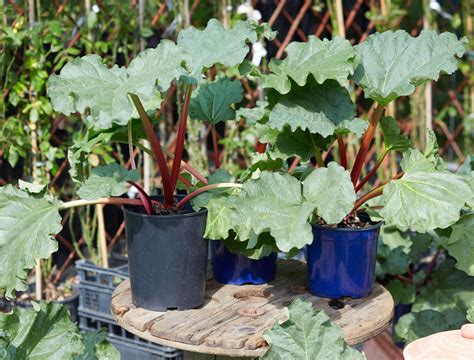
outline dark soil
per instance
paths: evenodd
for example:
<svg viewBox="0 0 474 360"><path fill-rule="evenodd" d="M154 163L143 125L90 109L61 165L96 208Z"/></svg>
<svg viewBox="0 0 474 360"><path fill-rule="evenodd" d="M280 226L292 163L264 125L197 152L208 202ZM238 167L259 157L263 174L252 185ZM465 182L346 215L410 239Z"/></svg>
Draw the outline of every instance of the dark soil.
<svg viewBox="0 0 474 360"><path fill-rule="evenodd" d="M365 215L363 220L359 217L353 214L348 214L339 224L335 225L337 224L328 225L322 218L318 218L316 222L318 225L330 228L362 228L371 226L373 224Z"/></svg>
<svg viewBox="0 0 474 360"><path fill-rule="evenodd" d="M181 209L176 208L176 204L172 207L168 208L164 208L162 204L159 204L153 203L153 209L155 213L154 215L161 216L174 215L178 215L193 212L186 209L180 208ZM135 207L127 207L127 210L141 214L147 214L145 208L141 206L139 207L133 206Z"/></svg>

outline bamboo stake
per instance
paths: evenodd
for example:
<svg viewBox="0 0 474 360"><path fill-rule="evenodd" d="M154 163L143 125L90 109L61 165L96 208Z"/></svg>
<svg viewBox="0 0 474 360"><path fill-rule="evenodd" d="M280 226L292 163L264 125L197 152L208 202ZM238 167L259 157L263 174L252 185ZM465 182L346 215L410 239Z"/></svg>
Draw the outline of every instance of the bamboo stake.
<svg viewBox="0 0 474 360"><path fill-rule="evenodd" d="M104 205L102 204L97 204L96 206L98 225L98 239L101 257L102 262L102 266L105 268L109 268L108 257L106 238L106 235L104 218L103 211Z"/></svg>
<svg viewBox="0 0 474 360"><path fill-rule="evenodd" d="M433 117L432 94L432 81L427 81L425 88L424 96L425 110L425 128L426 136L428 136L427 131L426 133L426 128L431 129L433 128ZM431 26L430 25L428 17L426 13L430 11L427 8L423 17L423 30L429 30Z"/></svg>
<svg viewBox="0 0 474 360"><path fill-rule="evenodd" d="M344 18L343 9L342 0L336 0L336 10L336 14L338 26L338 35L344 38L346 37L345 30Z"/></svg>

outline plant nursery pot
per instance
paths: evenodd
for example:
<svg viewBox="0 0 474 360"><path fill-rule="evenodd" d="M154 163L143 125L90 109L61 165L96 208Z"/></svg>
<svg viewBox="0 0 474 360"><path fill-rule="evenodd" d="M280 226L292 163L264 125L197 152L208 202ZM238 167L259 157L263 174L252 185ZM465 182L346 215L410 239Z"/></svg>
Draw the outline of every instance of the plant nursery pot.
<svg viewBox="0 0 474 360"><path fill-rule="evenodd" d="M151 311L165 311L169 309L183 310L199 307L204 301L208 252L208 243L203 237L206 221L207 211L194 212L188 207L188 213L176 215L150 215L134 212L132 207L124 208L130 280L133 303L137 306ZM177 196L178 200L183 196Z"/></svg>
<svg viewBox="0 0 474 360"><path fill-rule="evenodd" d="M367 296L372 290L375 277L375 271L378 237L382 222L362 228L331 228L313 224L313 241L307 248L308 286L311 293L317 296L331 298L351 297L356 298Z"/></svg>
<svg viewBox="0 0 474 360"><path fill-rule="evenodd" d="M257 285L264 284L271 281L275 278L276 270L276 264L277 254L273 253L258 260L249 259L243 255L229 251L222 241L211 241L211 257L213 277L218 283L235 285L252 284Z"/></svg>

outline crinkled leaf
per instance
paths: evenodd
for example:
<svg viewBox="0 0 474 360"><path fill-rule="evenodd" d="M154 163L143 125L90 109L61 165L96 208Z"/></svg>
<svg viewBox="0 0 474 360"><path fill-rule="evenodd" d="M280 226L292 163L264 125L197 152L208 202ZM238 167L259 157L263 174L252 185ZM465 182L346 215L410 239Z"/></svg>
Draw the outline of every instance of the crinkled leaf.
<svg viewBox="0 0 474 360"><path fill-rule="evenodd" d="M78 191L78 195L83 199L88 200L94 200L102 197L119 196L125 192L125 185L127 181L138 181L140 177L140 174L138 170L127 170L118 164L114 163L109 165L99 166L93 169L90 176L85 181Z"/></svg>
<svg viewBox="0 0 474 360"><path fill-rule="evenodd" d="M251 159L251 163L245 171L241 174L240 179L241 182L244 182L251 178L253 173L257 171L281 170L283 167L283 159L273 159L266 153L261 154L257 153L252 155Z"/></svg>
<svg viewBox="0 0 474 360"><path fill-rule="evenodd" d="M399 97L411 95L414 91L416 86L420 85L430 80L437 80L442 72L450 74L457 70L457 57L461 57L464 52L464 46L465 40L458 40L456 35L447 32L440 34L430 30L425 30L417 37L413 37L403 30L394 31L388 31L371 35L362 43L355 47L359 63L354 74L354 81L364 89L365 98L370 98L381 104L386 104Z"/></svg>
<svg viewBox="0 0 474 360"><path fill-rule="evenodd" d="M189 112L190 117L194 119L210 122L214 124L224 121L235 119L235 110L230 106L240 102L243 98L243 88L240 81L227 78L220 78L213 82L207 82L200 84L193 94L190 105Z"/></svg>
<svg viewBox="0 0 474 360"><path fill-rule="evenodd" d="M349 41L339 37L335 37L331 40L325 39L322 40L314 36L309 36L307 42L291 42L286 49L287 56L279 65L269 68L273 72L263 83L263 87L271 87L283 94L289 93L290 87L289 77L293 80L300 86L305 86L309 75L313 76L317 83L321 84L328 80L335 80L343 86L347 83L348 77L353 74L354 70L353 60L356 54Z"/></svg>
<svg viewBox="0 0 474 360"><path fill-rule="evenodd" d="M258 37L262 36L266 39L270 41L271 41L277 36L278 32L279 31L273 31L271 27L268 23L260 23L260 24L256 21L250 21L251 24L254 28L256 32Z"/></svg>
<svg viewBox="0 0 474 360"><path fill-rule="evenodd" d="M291 82L285 72L285 67L282 60L279 60L272 58L268 65L270 72L269 74L260 74L261 82L261 86L264 88L272 88L282 94L287 94L291 89ZM252 69L249 70L252 71Z"/></svg>
<svg viewBox="0 0 474 360"><path fill-rule="evenodd" d="M286 155L286 157L296 156L300 157L303 162L308 161L313 157L318 149L322 149L327 150L336 138L333 136L329 136L325 138L318 134L313 134L308 130L297 129L292 132L290 128L286 127L279 133L273 146L280 153Z"/></svg>
<svg viewBox="0 0 474 360"><path fill-rule="evenodd" d="M424 156L418 149L412 148L414 149L410 149L403 153L403 157L400 163L401 169L405 172L413 172L417 171L428 172L434 172L436 169L435 164Z"/></svg>
<svg viewBox="0 0 474 360"><path fill-rule="evenodd" d="M466 313L474 296L474 277L470 277L466 273L455 268L453 260L446 260L433 275L433 281L421 290L412 308L412 312L420 312L424 310L433 310L442 313L445 319L455 324L455 328L459 328L466 320Z"/></svg>
<svg viewBox="0 0 474 360"><path fill-rule="evenodd" d="M435 132L431 129L427 129L428 137L427 143L424 152L425 157L435 165L436 170L446 170L447 166L444 161L439 154L439 148Z"/></svg>
<svg viewBox="0 0 474 360"><path fill-rule="evenodd" d="M346 360L357 359L365 359L364 354L348 346L344 340L344 333L337 325L332 322L323 310L315 310L310 302L297 299L288 307L289 313L289 319L281 324L276 322L272 329L265 331L263 336L270 346L262 358L262 360L275 360L292 359L296 360L319 359L342 359Z"/></svg>
<svg viewBox="0 0 474 360"><path fill-rule="evenodd" d="M27 182L20 179L18 181L18 185L20 189L21 190L29 192L31 194L39 194L44 193L47 189L47 185L38 184L34 184L29 182Z"/></svg>
<svg viewBox="0 0 474 360"><path fill-rule="evenodd" d="M261 120L267 115L268 111L266 108L268 106L268 102L264 101L257 101L256 106L257 107L249 108L242 107L236 111L236 118L237 120L241 118L245 119L247 125L254 125Z"/></svg>
<svg viewBox="0 0 474 360"><path fill-rule="evenodd" d="M313 210L314 206L303 198L300 183L297 179L287 174L282 174L263 171L258 179L251 179L244 183L242 189L237 195L229 197L227 205L232 208L232 216L230 226L236 233L241 242L249 239L252 233L260 234L268 231L275 240L276 244L280 250L285 252L295 247L300 248L307 244L311 243L313 238L311 226L307 221Z"/></svg>
<svg viewBox="0 0 474 360"><path fill-rule="evenodd" d="M97 131L90 129L73 144L68 150L68 160L70 167L69 173L73 180L78 183L82 183L87 177L86 171L89 166L89 162L88 158L89 154L93 153L95 147L96 147L114 142L128 144L128 126L124 126L115 124L110 128ZM147 137L140 120L138 119L132 119L132 140L136 145L140 139L146 139Z"/></svg>
<svg viewBox="0 0 474 360"><path fill-rule="evenodd" d="M293 91L287 96L281 98L270 113L268 125L273 129L283 130L285 126L289 126L293 132L298 128L303 130L307 129L314 134L319 134L324 137L335 134L341 134L349 132L354 132L357 136L361 136L367 127L367 122L363 120L355 118L356 113L356 109L347 90L332 80L321 85L315 84L308 85L303 88L299 88Z"/></svg>
<svg viewBox="0 0 474 360"><path fill-rule="evenodd" d="M7 358L16 359L33 359L37 360L62 359L66 360L75 358L75 355L83 354L84 348L79 330L75 324L71 321L67 306L53 302L43 302L39 303L35 303L33 308L26 308L14 307L12 314L0 315L0 330L6 340L5 345Z"/></svg>
<svg viewBox="0 0 474 360"><path fill-rule="evenodd" d="M35 259L48 257L59 248L53 236L60 232L62 228L59 210L61 202L48 194L29 194L10 185L0 187L0 289L5 289L7 298L13 296L13 290L22 291L27 289L26 279L28 270L32 269L35 265Z"/></svg>
<svg viewBox="0 0 474 360"><path fill-rule="evenodd" d="M257 35L254 26L249 22L238 21L231 29L225 29L221 23L215 19L211 19L204 30L199 30L191 26L179 33L177 43L179 48L183 49L189 56L189 61L191 68L191 73L198 78L203 68L208 68L216 64L220 64L229 67L237 65L241 63L249 52L249 47L246 42L253 42L257 41Z"/></svg>
<svg viewBox="0 0 474 360"><path fill-rule="evenodd" d="M205 232L204 237L211 240L217 240L226 239L229 237L229 233L232 229L232 223L230 219L233 214L232 210L230 206L228 206L228 197L220 196L211 197L205 207L208 209L206 228Z"/></svg>
<svg viewBox="0 0 474 360"><path fill-rule="evenodd" d="M269 233L263 233L259 235L252 234L249 240L243 241L239 241L239 239L234 236L230 236L228 239L224 240L226 247L232 252L241 254L251 259L261 259L261 258L269 255L278 250L275 244L274 238L270 236Z"/></svg>
<svg viewBox="0 0 474 360"><path fill-rule="evenodd" d="M455 322L451 321L453 319L448 319L440 313L432 310L426 310L419 312L413 312L402 316L395 326L395 330L398 337L403 339L407 344L420 338L428 336L438 332L457 329L459 328Z"/></svg>
<svg viewBox="0 0 474 360"><path fill-rule="evenodd" d="M192 207L196 211L207 206L211 198L223 195L227 195L233 192L238 191L234 188L219 188L217 189L212 189L202 193L191 200ZM223 169L218 169L208 177L208 183L209 185L221 183L231 183L235 182L235 179L230 173Z"/></svg>
<svg viewBox="0 0 474 360"><path fill-rule="evenodd" d="M82 114L91 112L87 118L88 124L95 129L109 129L114 123L125 125L133 117L137 119L138 115L128 93L137 94L142 101L146 110L155 109L161 103L159 91L166 91L173 80L180 77L185 71L181 64L188 57L172 41L164 40L154 49L148 49L140 53L130 64L128 68L114 66L110 69L104 64L102 59L96 55L89 55L75 59L64 66L59 75L52 75L48 82L48 95L51 99L54 109L67 115L77 111Z"/></svg>
<svg viewBox="0 0 474 360"><path fill-rule="evenodd" d="M445 246L451 256L453 256L456 260L456 267L471 276L474 276L474 213L463 215L456 224L452 226L452 231L448 241Z"/></svg>
<svg viewBox="0 0 474 360"><path fill-rule="evenodd" d="M457 174L469 177L474 177L474 158L470 156L472 155L467 155L464 162L463 163L459 168L457 172Z"/></svg>
<svg viewBox="0 0 474 360"><path fill-rule="evenodd" d="M73 359L78 360L120 360L120 354L118 350L111 344L106 340L107 333L105 329L101 329L93 332L87 332L83 334L84 352Z"/></svg>
<svg viewBox="0 0 474 360"><path fill-rule="evenodd" d="M387 225L394 225L403 231L410 230L423 233L438 228L445 228L453 224L459 219L461 210L467 201L472 201L472 189L460 176L449 172L423 171L416 171L416 166L411 166L409 170L401 179L390 181L383 190L383 197L384 207L380 212L384 218Z"/></svg>
<svg viewBox="0 0 474 360"><path fill-rule="evenodd" d="M305 179L303 189L303 194L306 200L310 201L316 207L317 215L324 219L327 224L338 224L352 209L356 200L356 196L349 172L335 162L330 162L326 168L317 168Z"/></svg>
<svg viewBox="0 0 474 360"><path fill-rule="evenodd" d="M383 117L380 119L380 123L383 134L385 149L387 151L391 151L389 150L404 152L413 146L409 138L402 134L401 135L400 129L396 120L392 117Z"/></svg>
<svg viewBox="0 0 474 360"><path fill-rule="evenodd" d="M474 323L474 299L470 304L470 305L467 311L467 319L469 322Z"/></svg>

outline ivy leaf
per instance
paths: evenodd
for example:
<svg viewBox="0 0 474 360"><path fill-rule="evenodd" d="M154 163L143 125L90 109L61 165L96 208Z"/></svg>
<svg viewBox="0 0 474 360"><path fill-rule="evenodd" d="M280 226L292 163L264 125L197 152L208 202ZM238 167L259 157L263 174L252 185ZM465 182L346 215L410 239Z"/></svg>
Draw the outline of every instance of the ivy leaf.
<svg viewBox="0 0 474 360"><path fill-rule="evenodd" d="M297 360L314 359L342 359L346 360L365 359L364 354L348 346L344 340L344 333L337 325L332 322L323 310L315 310L310 302L297 299L288 307L289 315L289 319L280 325L277 321L271 330L266 331L263 336L270 346L266 353L263 355L262 360L270 360L293 359Z"/></svg>
<svg viewBox="0 0 474 360"><path fill-rule="evenodd" d="M412 312L420 312L424 310L433 310L442 313L445 319L449 319L459 328L466 320L465 316L467 311L474 296L474 277L470 277L464 272L456 269L453 260L446 260L434 274L432 283L422 289L415 302L412 308Z"/></svg>
<svg viewBox="0 0 474 360"><path fill-rule="evenodd" d="M204 30L199 30L192 26L189 27L179 33L177 43L179 48L185 51L189 56L188 62L191 67L191 74L199 78L203 67L209 68L216 64L219 64L230 67L240 64L249 52L249 47L246 42L253 42L257 41L257 35L254 26L249 22L238 21L233 28L226 30L220 22L215 19L211 19Z"/></svg>
<svg viewBox="0 0 474 360"><path fill-rule="evenodd" d="M473 198L472 190L467 182L460 176L449 172L433 171L427 171L427 164L425 160L421 162L407 161L404 156L402 167L406 172L402 179L390 181L384 188L383 193L384 208L380 212L388 225L393 225L403 231L410 230L423 233L438 228L445 228L453 224L459 219L461 210L467 202L471 202ZM409 154L416 154L416 152L409 152Z"/></svg>
<svg viewBox="0 0 474 360"><path fill-rule="evenodd" d="M90 176L78 190L78 194L82 199L89 200L94 200L102 197L119 196L125 192L125 185L127 181L138 181L140 177L140 174L138 170L127 170L118 164L114 163L109 165L99 166L93 169Z"/></svg>
<svg viewBox="0 0 474 360"><path fill-rule="evenodd" d="M93 332L87 332L83 334L84 352L80 355L75 357L74 360L120 360L120 352L111 344L106 340L107 333L105 329L101 329Z"/></svg>
<svg viewBox="0 0 474 360"><path fill-rule="evenodd" d="M161 103L159 91L166 91L169 87L171 82L186 73L181 64L188 57L171 41L163 40L155 49L148 49L140 53L130 64L128 68L114 66L110 69L104 64L102 59L96 55L89 55L75 59L64 66L59 75L52 75L48 82L47 91L54 109L67 115L76 112L83 114L90 111L87 121L89 126L95 129L106 129L111 127L114 123L126 125L130 119L139 117L128 94L130 93L138 95L142 101L146 110L154 109Z"/></svg>
<svg viewBox="0 0 474 360"><path fill-rule="evenodd" d="M387 151L399 151L403 153L409 149L413 146L410 140L405 135L401 134L400 129L396 120L392 117L382 117L380 120L381 127L383 134L385 149Z"/></svg>
<svg viewBox="0 0 474 360"><path fill-rule="evenodd" d="M348 77L354 73L354 67L353 60L356 54L350 42L340 37L335 37L331 40L325 39L321 40L314 36L309 36L307 42L291 42L286 49L287 57L276 67L270 69L275 73L263 83L263 87L270 87L274 88L282 94L288 93L290 89L289 77L293 80L300 86L304 86L307 82L308 76L312 75L318 84L322 84L327 80L335 80L344 87L347 83Z"/></svg>
<svg viewBox="0 0 474 360"><path fill-rule="evenodd" d="M213 82L206 82L199 85L192 96L189 111L190 117L194 119L205 121L215 124L223 121L235 119L235 110L231 108L232 105L240 102L243 98L243 88L239 80L231 80L227 78L220 78Z"/></svg>
<svg viewBox="0 0 474 360"><path fill-rule="evenodd" d="M75 324L70 320L68 309L66 306L55 302L42 302L38 303L33 303L33 309L16 307L11 314L4 315L0 315L0 329L5 341L4 345L7 359L36 359L40 360L55 359L74 359L76 355L83 353L84 347L79 330Z"/></svg>
<svg viewBox="0 0 474 360"><path fill-rule="evenodd" d="M430 80L438 80L440 73L450 74L457 70L457 61L456 57L460 58L464 52L465 39L458 40L455 34L447 33L438 34L434 31L422 31L418 37L413 37L403 30L394 31L387 31L371 35L362 43L356 46L358 64L353 77L356 83L364 89L365 98L370 98L383 105L387 104L398 97L411 95L416 87Z"/></svg>
<svg viewBox="0 0 474 360"><path fill-rule="evenodd" d="M317 214L324 219L327 224L339 224L352 209L356 200L356 196L349 172L335 162L330 162L326 168L320 168L316 169L305 179L303 189L303 194L306 200L311 202L316 208Z"/></svg>
<svg viewBox="0 0 474 360"><path fill-rule="evenodd" d="M289 126L293 132L298 128L304 130L308 129L312 134L319 134L323 137L327 137L334 134L340 134L352 132L361 137L367 126L367 122L363 120L355 118L356 112L355 104L353 103L347 90L334 81L328 81L322 85L312 84L303 88L299 88L293 91L287 96L281 98L270 113L268 125L274 129L283 130L285 126Z"/></svg>
<svg viewBox="0 0 474 360"><path fill-rule="evenodd" d="M258 179L251 179L244 183L241 191L236 195L229 198L226 206L233 209L229 227L235 231L240 241L248 240L253 233L258 235L267 231L275 240L276 244L281 251L286 252L295 247L300 248L307 244L311 243L313 238L311 226L307 221L313 210L314 206L303 198L301 191L301 185L299 181L290 175L263 171Z"/></svg>
<svg viewBox="0 0 474 360"><path fill-rule="evenodd" d="M62 228L59 210L61 202L48 194L33 194L17 189L10 185L0 187L0 289L5 289L7 298L13 297L13 290L22 291L27 290L26 273L35 266L35 259L46 259L59 248L53 236L60 232Z"/></svg>
<svg viewBox="0 0 474 360"><path fill-rule="evenodd" d="M416 287L413 283L406 286L399 280L395 279L390 281L386 287L390 292L394 300L395 305L402 304L411 304L415 301L416 297Z"/></svg>
<svg viewBox="0 0 474 360"><path fill-rule="evenodd" d="M448 250L449 254L457 260L455 267L474 277L474 240L473 236L474 232L474 213L470 213L462 216L456 224L452 226L452 231L448 241L444 247Z"/></svg>

